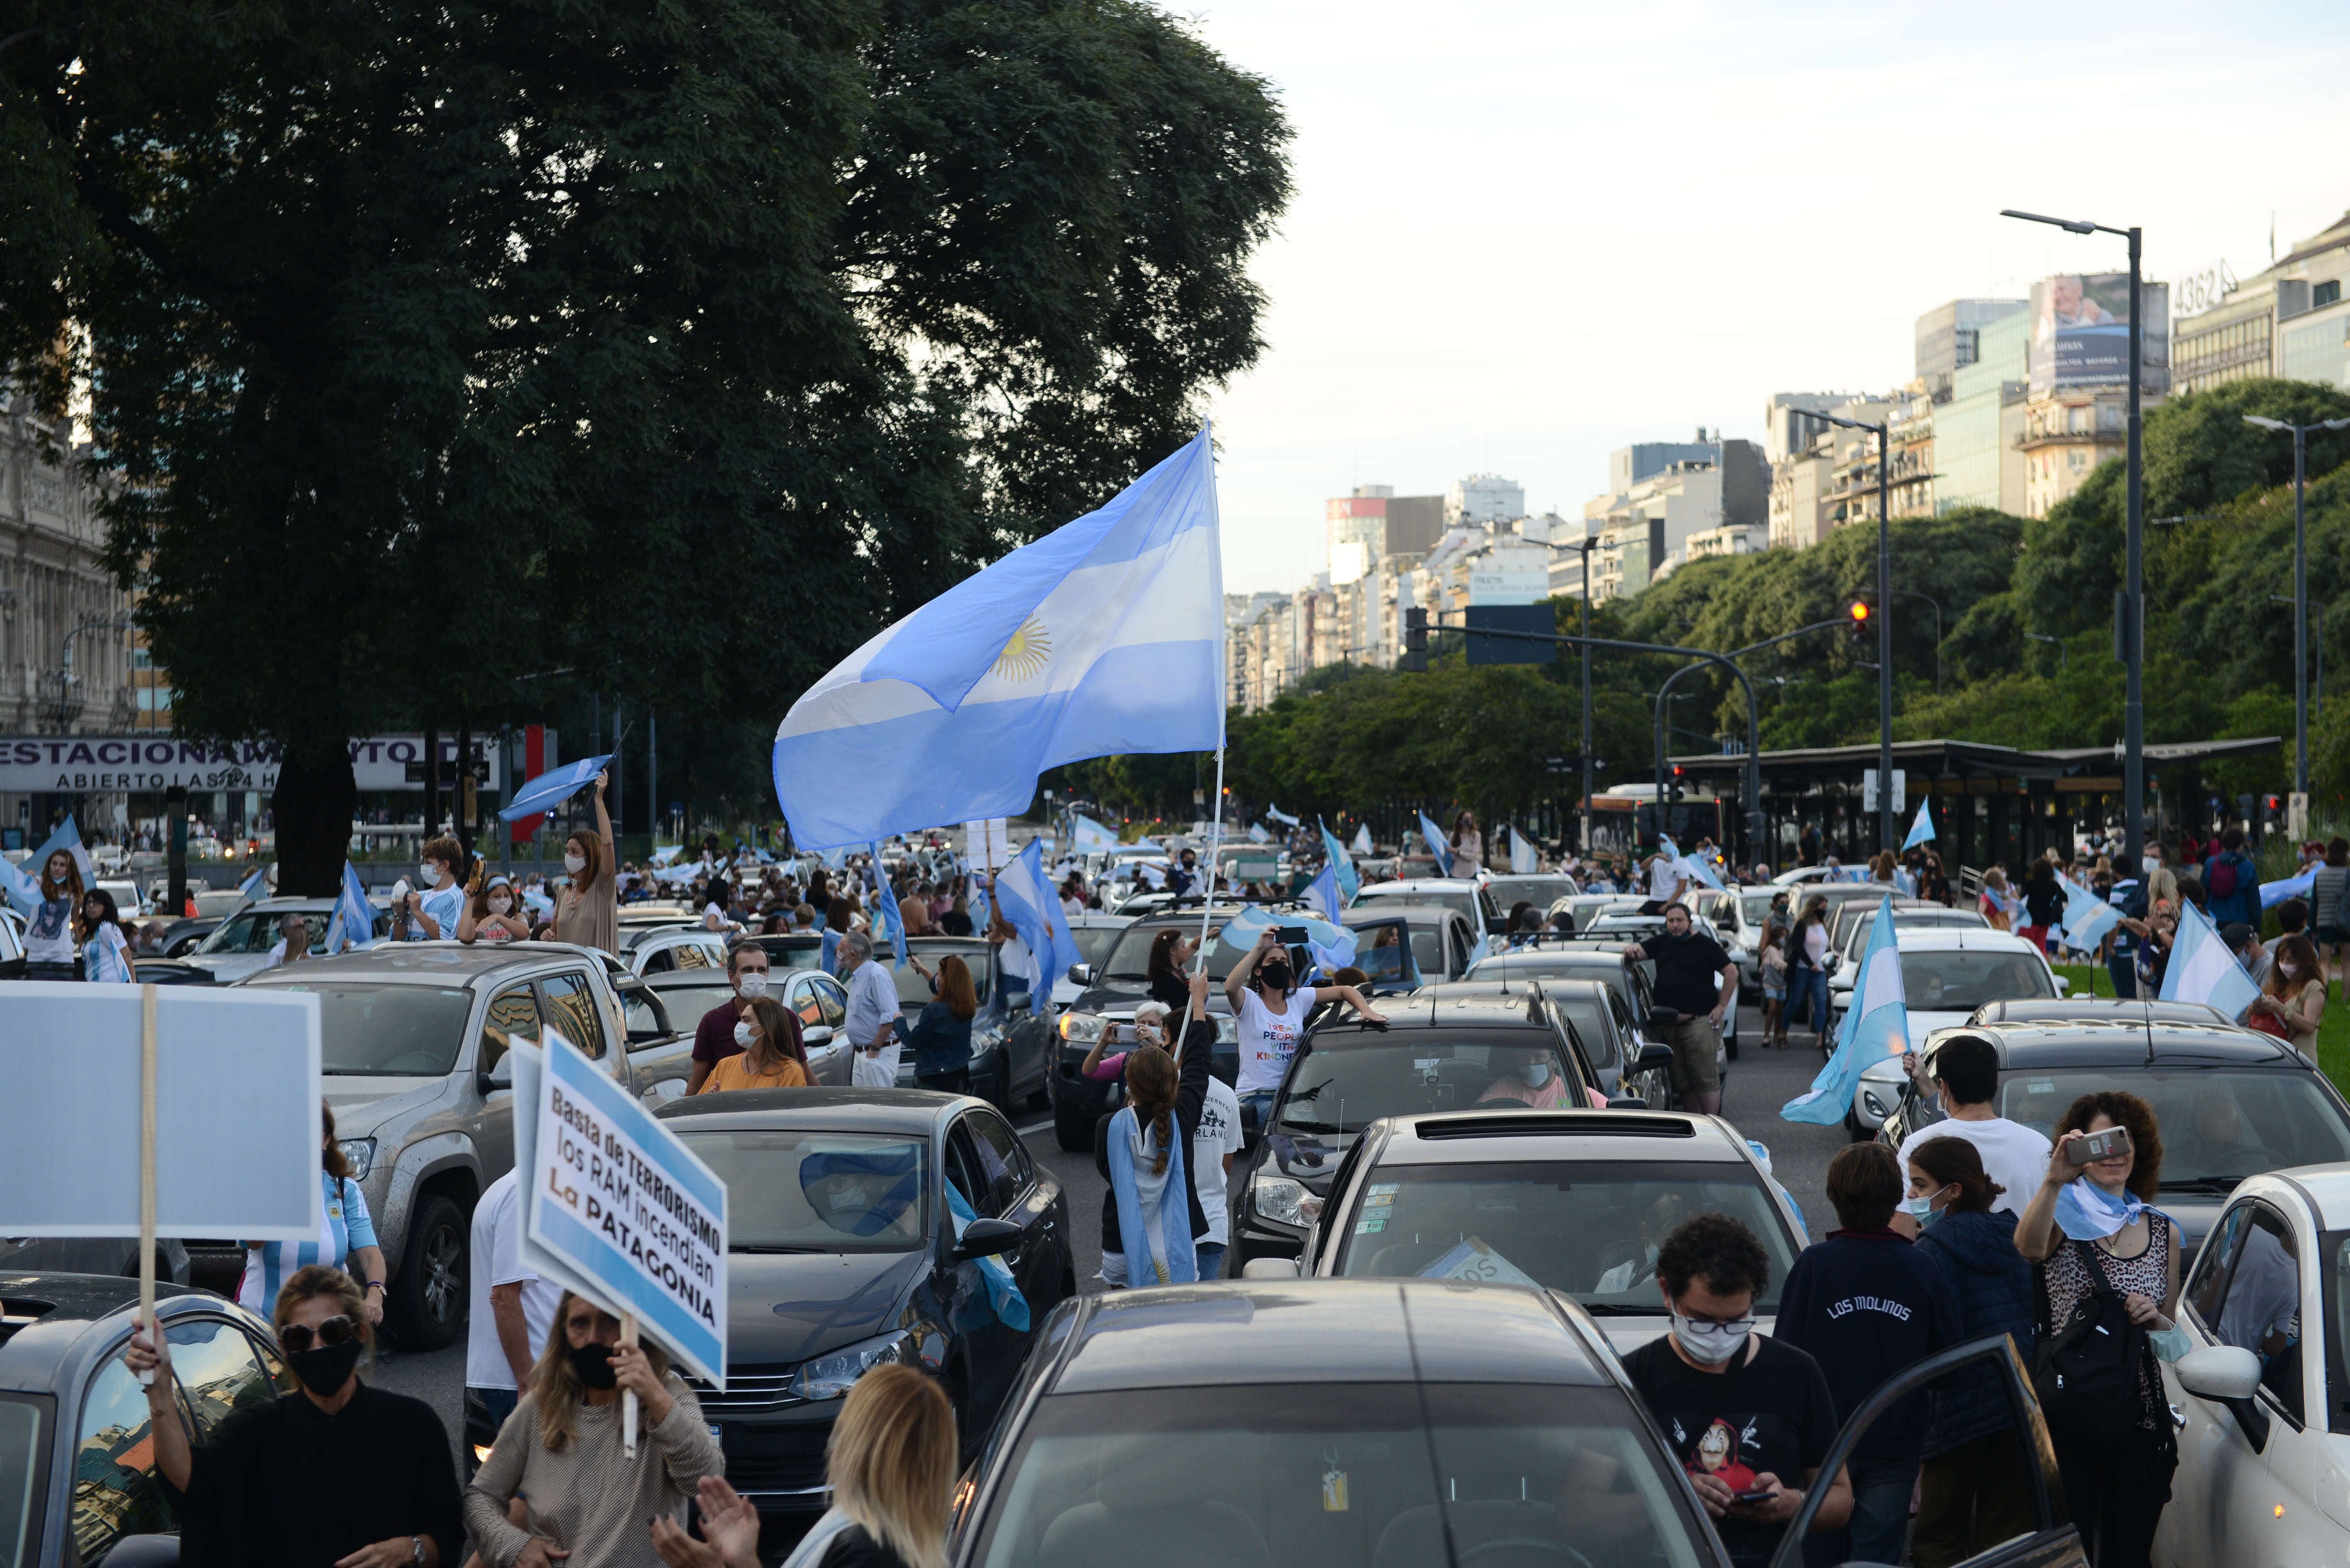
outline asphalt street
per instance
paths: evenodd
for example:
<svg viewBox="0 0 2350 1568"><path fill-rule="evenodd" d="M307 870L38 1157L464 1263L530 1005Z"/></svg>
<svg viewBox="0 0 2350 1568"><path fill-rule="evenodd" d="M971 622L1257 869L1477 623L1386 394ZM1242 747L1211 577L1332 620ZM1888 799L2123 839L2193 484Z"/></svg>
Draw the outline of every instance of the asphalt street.
<svg viewBox="0 0 2350 1568"><path fill-rule="evenodd" d="M1784 1052L1762 1050L1755 1043L1760 1027L1750 1011L1745 1022L1746 1042L1740 1059L1732 1064L1725 1089L1724 1115L1746 1135L1771 1149L1774 1175L1792 1193L1815 1239L1834 1224L1823 1189L1827 1163L1846 1140L1841 1127L1821 1127L1782 1121L1779 1107L1808 1086L1821 1062L1815 1052L1802 1044ZM1014 1119L1038 1161L1063 1184L1069 1196L1080 1289L1099 1291L1099 1217L1103 1186L1089 1153L1064 1153L1054 1137L1049 1113L1035 1112ZM420 1354L390 1353L380 1358L374 1377L378 1385L427 1399L434 1406L455 1439L462 1430L463 1341L442 1351Z"/></svg>

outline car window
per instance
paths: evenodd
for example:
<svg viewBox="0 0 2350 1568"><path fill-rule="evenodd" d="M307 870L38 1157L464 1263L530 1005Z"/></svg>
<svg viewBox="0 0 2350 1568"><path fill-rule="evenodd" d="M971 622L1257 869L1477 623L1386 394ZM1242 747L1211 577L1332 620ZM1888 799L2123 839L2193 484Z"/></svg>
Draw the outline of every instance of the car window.
<svg viewBox="0 0 2350 1568"><path fill-rule="evenodd" d="M845 1022L846 1008L845 990L832 977L825 976L812 981L822 1008L824 1023L837 1029Z"/></svg>
<svg viewBox="0 0 2350 1568"><path fill-rule="evenodd" d="M2241 1228L2241 1241L2220 1300L2217 1322L2206 1319L2206 1325L2221 1344L2252 1351L2262 1363L2262 1384L2298 1423L2303 1420L2301 1340L2301 1262L2290 1223L2266 1204L2252 1203L2238 1210L2249 1219Z"/></svg>
<svg viewBox="0 0 2350 1568"><path fill-rule="evenodd" d="M72 1531L80 1563L95 1563L124 1536L171 1532L176 1527L157 1469L145 1390L118 1355L107 1362L89 1382L76 1418Z"/></svg>
<svg viewBox="0 0 2350 1568"><path fill-rule="evenodd" d="M1970 1012L1990 1001L2015 998L2045 998L2055 994L2044 966L2029 953L1952 950L1936 951L1908 950L1899 957L1907 1005L1913 1010Z"/></svg>
<svg viewBox="0 0 2350 1568"><path fill-rule="evenodd" d="M2205 1329L2216 1335L2216 1326L2230 1269L2251 1222L2251 1206L2248 1201L2231 1208L2200 1250L2184 1292L2184 1301Z"/></svg>
<svg viewBox="0 0 2350 1568"><path fill-rule="evenodd" d="M920 1246L926 1233L924 1181L928 1155L928 1137L783 1128L711 1131L691 1129L690 1124L679 1134L687 1147L725 1183L729 1194L728 1248L732 1252L904 1252Z"/></svg>
<svg viewBox="0 0 2350 1568"><path fill-rule="evenodd" d="M491 1072L515 1041L539 1042L541 1032L539 1012L533 988L527 981L503 988L491 1001L484 1020L482 1047L476 1071Z"/></svg>
<svg viewBox="0 0 2350 1568"><path fill-rule="evenodd" d="M1556 1000L1555 1003L1563 1018L1571 1027L1594 1067L1605 1069L1617 1065L1612 1017L1606 1002L1598 997L1586 994Z"/></svg>
<svg viewBox="0 0 2350 1568"><path fill-rule="evenodd" d="M716 967L720 961L710 951L710 945L700 941L679 943L669 950L673 957L675 969L687 970Z"/></svg>
<svg viewBox="0 0 2350 1568"><path fill-rule="evenodd" d="M606 1044L603 1023L584 975L564 973L546 978L539 983L547 1023L560 1032L591 1059L603 1059Z"/></svg>
<svg viewBox="0 0 2350 1568"><path fill-rule="evenodd" d="M797 1018L804 1032L825 1024L822 1006L816 986L805 976L794 979L785 993L785 1004Z"/></svg>
<svg viewBox="0 0 2350 1568"><path fill-rule="evenodd" d="M0 1393L0 1563L31 1564L37 1555L29 1542L40 1510L41 1490L35 1479L45 1474L47 1406L36 1399ZM5 949L7 939L5 922L0 922L0 949Z"/></svg>
<svg viewBox="0 0 2350 1568"><path fill-rule="evenodd" d="M1017 1137L1003 1118L988 1111L973 1111L965 1116L963 1124L973 1130L973 1149L989 1179L992 1211L1000 1214L1010 1209L1027 1182L1027 1160Z"/></svg>
<svg viewBox="0 0 2350 1568"><path fill-rule="evenodd" d="M640 985L626 989L620 992L627 1033L632 1050L653 1044L668 1037L672 1032L664 1009L653 992Z"/></svg>
<svg viewBox="0 0 2350 1568"><path fill-rule="evenodd" d="M647 956L639 972L650 975L672 971L676 967L676 949L664 948L653 951Z"/></svg>
<svg viewBox="0 0 2350 1568"><path fill-rule="evenodd" d="M950 1132L946 1148L946 1178L977 1217L986 1218L1000 1215L1000 1209L992 1205L989 1197L993 1182L981 1162L973 1138L964 1122L959 1121Z"/></svg>
<svg viewBox="0 0 2350 1568"><path fill-rule="evenodd" d="M263 1366L244 1332L234 1324L215 1318L173 1324L166 1330L174 1373L184 1397L199 1439L207 1438L216 1426L237 1409L275 1399L277 1390L271 1374Z"/></svg>

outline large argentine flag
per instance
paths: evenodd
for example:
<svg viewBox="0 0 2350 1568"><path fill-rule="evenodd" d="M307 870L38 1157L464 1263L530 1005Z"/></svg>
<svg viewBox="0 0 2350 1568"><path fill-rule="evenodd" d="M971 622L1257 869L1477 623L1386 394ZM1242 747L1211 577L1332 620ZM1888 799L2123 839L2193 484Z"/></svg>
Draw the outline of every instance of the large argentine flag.
<svg viewBox="0 0 2350 1568"><path fill-rule="evenodd" d="M1031 1003L1042 1010L1053 986L1082 956L1071 935L1056 892L1043 866L1043 840L1032 839L1018 857L998 873L994 888L996 907L1037 961Z"/></svg>
<svg viewBox="0 0 2350 1568"><path fill-rule="evenodd" d="M1017 815L1028 809L1041 772L1063 763L1110 754L1209 750L1221 745L1223 708L1222 595L1210 431L1200 434L1101 508L1007 556L882 631L803 693L779 728L772 757L776 794L798 845L819 848L875 839L936 823Z"/></svg>
<svg viewBox="0 0 2350 1568"><path fill-rule="evenodd" d="M2259 993L2258 987L2219 934L2211 920L2189 900L2182 901L2178 926L2158 1000L2205 1003L2232 1020L2239 1019Z"/></svg>
<svg viewBox="0 0 2350 1568"><path fill-rule="evenodd" d="M85 890L96 885L94 863L80 837L74 817L69 813L53 833L26 858L20 868L0 858L0 889L23 913L33 914L40 906L39 881L52 855L62 850L73 858Z"/></svg>
<svg viewBox="0 0 2350 1568"><path fill-rule="evenodd" d="M1900 968L1896 928L1889 895L1883 898L1860 964L1852 999L1835 1051L1815 1078L1812 1088L1783 1106L1783 1120L1830 1126L1844 1121L1864 1070L1887 1056L1899 1054L1908 1048L1906 995Z"/></svg>

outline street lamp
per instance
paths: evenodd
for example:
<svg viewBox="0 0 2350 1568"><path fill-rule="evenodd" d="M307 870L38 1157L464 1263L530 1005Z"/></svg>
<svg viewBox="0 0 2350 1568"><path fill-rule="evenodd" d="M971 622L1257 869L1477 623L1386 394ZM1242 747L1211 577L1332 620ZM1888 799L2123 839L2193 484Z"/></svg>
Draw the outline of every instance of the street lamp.
<svg viewBox="0 0 2350 1568"><path fill-rule="evenodd" d="M1589 854L1594 844L1594 787L1593 735L1592 647L1587 639L1579 648L1581 672L1581 755L1584 852ZM1580 636L1589 639L1591 605L1590 553L1600 542L1586 520L1586 539L1577 546L1581 556L1581 611Z"/></svg>
<svg viewBox="0 0 2350 1568"><path fill-rule="evenodd" d="M2124 751L2125 865L2136 867L2142 857L2144 840L2143 670L2143 481L2142 440L2143 300L2141 284L2142 230L2137 227L2117 228L2084 220L2068 220L2013 210L2002 210L2002 216L2053 225L2080 235L2105 233L2126 237L2130 284L2127 398L2125 651L2126 670Z"/></svg>
<svg viewBox="0 0 2350 1568"><path fill-rule="evenodd" d="M2305 448L2310 431L2339 431L2350 427L2350 418L2296 424L2262 416L2244 415L2245 422L2271 431L2290 432L2293 439L2294 477L2294 535L2293 582L2296 734L2295 789L2305 814L2309 783L2309 748L2308 727L2309 698L2307 630L2308 614L2304 504ZM2296 825L2295 832L2305 832L2305 823Z"/></svg>
<svg viewBox="0 0 2350 1568"><path fill-rule="evenodd" d="M1877 628L1880 738L1878 776L1878 850L1891 849L1895 842L1891 777L1892 680L1889 551L1889 421L1873 422L1852 420L1830 412L1812 415L1832 424L1875 433L1877 439L1879 524L1877 601L1881 612Z"/></svg>

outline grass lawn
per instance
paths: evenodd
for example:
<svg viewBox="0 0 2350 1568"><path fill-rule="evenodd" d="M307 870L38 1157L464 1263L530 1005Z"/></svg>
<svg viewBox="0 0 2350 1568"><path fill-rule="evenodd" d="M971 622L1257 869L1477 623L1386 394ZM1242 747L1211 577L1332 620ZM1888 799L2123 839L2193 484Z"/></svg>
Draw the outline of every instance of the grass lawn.
<svg viewBox="0 0 2350 1568"><path fill-rule="evenodd" d="M2319 1039L2319 1060L2322 1070L2346 1095L2350 1095L2350 1005L2345 1005L2338 993L2331 1001L2322 1023ZM2102 965L2076 965L2053 964L2054 973L2070 981L2072 996L2112 996L2114 992L2111 978Z"/></svg>

